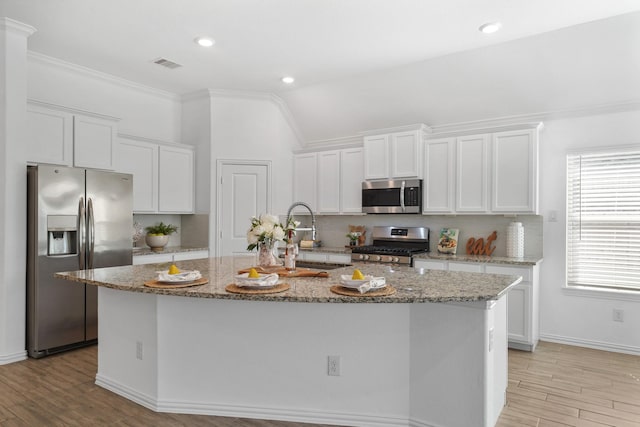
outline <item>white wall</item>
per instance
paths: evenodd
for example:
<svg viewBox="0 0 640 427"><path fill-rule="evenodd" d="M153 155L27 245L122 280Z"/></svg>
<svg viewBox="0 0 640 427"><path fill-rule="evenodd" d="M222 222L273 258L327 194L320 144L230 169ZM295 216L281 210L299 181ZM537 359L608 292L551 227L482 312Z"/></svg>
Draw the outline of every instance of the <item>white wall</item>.
<svg viewBox="0 0 640 427"><path fill-rule="evenodd" d="M28 98L36 100L120 118L118 125L118 133L177 143L181 142L181 100L177 95L139 85L92 70L70 64L51 58L31 53L29 57L28 70Z"/></svg>
<svg viewBox="0 0 640 427"><path fill-rule="evenodd" d="M634 300L610 295L592 297L569 294L562 289L565 282L565 262L566 154L571 151L621 145L640 145L640 134L637 127L640 122L640 110L559 120L546 121L540 146L540 164L541 168L540 187L540 211L546 218L551 210L558 212L558 222L544 222L543 246L544 260L541 266L541 298L540 303L541 339L573 343L585 346L640 353L640 296ZM615 308L624 310L624 323L614 322L611 311Z"/></svg>

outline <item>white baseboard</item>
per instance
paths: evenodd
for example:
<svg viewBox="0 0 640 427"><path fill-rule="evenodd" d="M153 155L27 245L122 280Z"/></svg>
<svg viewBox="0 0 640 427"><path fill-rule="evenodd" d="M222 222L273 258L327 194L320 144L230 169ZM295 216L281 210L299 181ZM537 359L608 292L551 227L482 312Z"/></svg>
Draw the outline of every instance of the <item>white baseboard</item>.
<svg viewBox="0 0 640 427"><path fill-rule="evenodd" d="M17 352L9 354L4 355L0 355L0 365L3 365L18 362L27 359L27 352L25 351L19 351L21 352Z"/></svg>
<svg viewBox="0 0 640 427"><path fill-rule="evenodd" d="M598 341L579 339L575 338L549 334L540 334L540 340L569 345L589 348L613 352L636 355L640 355L640 348L638 347L616 344Z"/></svg>
<svg viewBox="0 0 640 427"><path fill-rule="evenodd" d="M375 417L368 415L348 413L337 413L302 410L295 408L277 408L219 404L206 402L188 402L164 400L158 400L150 396L122 385L102 375L97 374L95 384L100 386L156 412L204 415L270 420L361 427L406 427L410 426L421 427L435 427L416 421L410 421L404 418L379 416Z"/></svg>

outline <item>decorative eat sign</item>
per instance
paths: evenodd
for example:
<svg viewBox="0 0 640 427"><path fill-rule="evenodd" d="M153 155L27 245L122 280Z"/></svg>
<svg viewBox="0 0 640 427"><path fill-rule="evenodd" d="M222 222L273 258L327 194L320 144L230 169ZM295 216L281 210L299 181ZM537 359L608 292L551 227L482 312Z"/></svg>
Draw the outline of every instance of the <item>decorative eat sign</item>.
<svg viewBox="0 0 640 427"><path fill-rule="evenodd" d="M495 246L492 247L492 243L497 239L497 232L493 230L493 233L487 238L486 243L483 238L476 239L471 237L467 242L466 247L466 253L469 255L486 255L491 256L495 249Z"/></svg>

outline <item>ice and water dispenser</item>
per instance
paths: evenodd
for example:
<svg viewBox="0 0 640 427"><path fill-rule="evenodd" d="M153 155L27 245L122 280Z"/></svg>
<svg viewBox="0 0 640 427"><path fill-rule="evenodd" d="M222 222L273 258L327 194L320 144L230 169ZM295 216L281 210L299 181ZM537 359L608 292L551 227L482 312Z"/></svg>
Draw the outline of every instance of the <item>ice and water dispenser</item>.
<svg viewBox="0 0 640 427"><path fill-rule="evenodd" d="M78 249L77 240L78 236L77 227L77 216L73 215L49 215L47 218L47 236L48 256L78 254Z"/></svg>

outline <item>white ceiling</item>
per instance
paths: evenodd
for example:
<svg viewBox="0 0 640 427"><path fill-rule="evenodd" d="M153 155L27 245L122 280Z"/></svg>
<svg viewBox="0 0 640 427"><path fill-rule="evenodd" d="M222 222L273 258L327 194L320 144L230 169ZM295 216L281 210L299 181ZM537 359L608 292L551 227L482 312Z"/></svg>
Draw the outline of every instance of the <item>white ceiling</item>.
<svg viewBox="0 0 640 427"><path fill-rule="evenodd" d="M433 124L482 118L479 106L458 105L469 101L459 89L477 91L478 101L487 95L476 81L494 71L487 60L507 53L516 55L517 63L504 63L502 79L508 79L522 67L536 67L536 62L513 43L533 43L536 61L565 54L575 52L569 45L581 40L556 30L640 10L640 0L207 0L0 0L0 14L33 26L38 30L29 40L29 50L180 95L205 88L251 90L277 93L286 100L306 140L313 140L348 135L371 126L405 124L418 121ZM523 93L524 103L507 87L492 88L512 99L512 114L531 112L531 108L562 108L562 102L548 105ZM432 101L444 108L419 102L413 93L425 94L425 78L436 92ZM477 29L483 22L502 21L503 29L494 35L481 34ZM561 67L593 67L604 73L608 67L593 56L590 63L561 63ZM216 40L215 47L204 49L192 42L198 35L209 35ZM181 68L170 70L151 63L160 56L181 64ZM549 93L558 98L565 72L558 70ZM354 115L350 123L330 125L342 109ZM474 75L460 61L465 55L479 68ZM284 74L296 77L295 84L287 88L279 81ZM610 50L591 35L597 52ZM388 106L381 110L368 110L368 105L381 102ZM594 99L579 99L575 102L602 102L596 95ZM489 114L503 114L502 109L490 108ZM519 83L525 85L530 74L524 73ZM560 47L550 34L560 34ZM446 114L453 108L460 108L460 114ZM498 81L489 79L489 85L500 85ZM579 51L591 46L577 46ZM397 82L397 75L406 80Z"/></svg>

